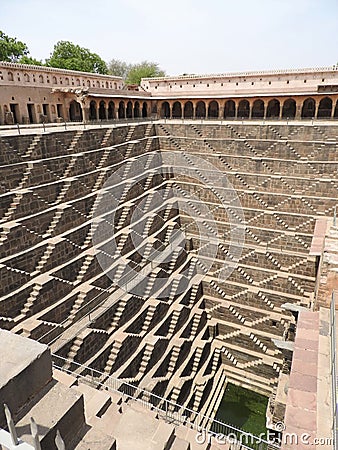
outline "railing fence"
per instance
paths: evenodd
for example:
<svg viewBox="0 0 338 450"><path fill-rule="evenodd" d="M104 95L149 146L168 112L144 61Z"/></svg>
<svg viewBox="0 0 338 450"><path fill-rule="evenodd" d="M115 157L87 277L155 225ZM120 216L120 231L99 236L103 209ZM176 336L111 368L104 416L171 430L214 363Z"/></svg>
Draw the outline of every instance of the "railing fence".
<svg viewBox="0 0 338 450"><path fill-rule="evenodd" d="M3 405L7 424L8 432L4 429L0 428L0 447L9 450L13 450L17 449L24 450L41 450L41 441L39 436L38 427L33 417L30 418L30 434L32 439L32 445L25 442L18 438L17 432L12 416L11 412L8 406L5 404ZM60 433L58 429L56 432L55 442L57 450L65 450L65 445Z"/></svg>
<svg viewBox="0 0 338 450"><path fill-rule="evenodd" d="M234 450L239 448L242 450L275 450L280 448L279 444L272 440L267 440L262 437L246 432L228 424L223 423L152 393L146 390L122 380L120 380L90 367L80 364L57 355L53 354L52 357L54 368L70 374L96 387L120 394L125 399L129 399L140 403L143 407L157 412L158 416L173 424L186 426L205 436L211 436L230 444L230 448Z"/></svg>
<svg viewBox="0 0 338 450"><path fill-rule="evenodd" d="M290 117L246 117L242 116L234 117L209 117L205 116L199 117L151 117L103 119L71 121L53 122L46 122L30 124L0 125L0 130L16 130L20 135L23 131L32 129L36 130L40 130L44 132L56 130L61 128L65 130L81 126L84 130L88 128L97 126L102 127L110 126L129 125L145 122L150 123L165 121L165 123L168 121L194 122L202 124L215 121L221 124L229 122L237 122L242 123L247 122L265 125L274 122L286 122L287 124L299 122L315 124L327 121L332 122L337 122L338 117L304 117L300 118Z"/></svg>

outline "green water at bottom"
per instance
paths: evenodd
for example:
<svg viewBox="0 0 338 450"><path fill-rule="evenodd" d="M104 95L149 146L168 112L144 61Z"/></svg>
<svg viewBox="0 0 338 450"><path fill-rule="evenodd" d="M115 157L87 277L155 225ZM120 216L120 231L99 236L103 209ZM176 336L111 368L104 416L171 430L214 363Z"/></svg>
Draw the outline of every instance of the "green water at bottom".
<svg viewBox="0 0 338 450"><path fill-rule="evenodd" d="M229 383L226 389L222 400L216 415L215 419L230 425L234 426L257 436L261 433L266 433L266 411L268 402L268 398L255 392Z"/></svg>

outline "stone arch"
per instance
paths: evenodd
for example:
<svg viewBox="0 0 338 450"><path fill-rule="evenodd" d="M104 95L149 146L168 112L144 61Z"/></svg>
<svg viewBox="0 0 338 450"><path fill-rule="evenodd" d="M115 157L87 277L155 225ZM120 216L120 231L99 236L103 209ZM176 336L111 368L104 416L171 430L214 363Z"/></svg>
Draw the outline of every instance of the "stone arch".
<svg viewBox="0 0 338 450"><path fill-rule="evenodd" d="M74 100L70 103L69 108L69 115L70 121L82 121L83 119L82 109L80 103Z"/></svg>
<svg viewBox="0 0 338 450"><path fill-rule="evenodd" d="M173 103L172 110L172 117L175 118L181 118L182 116L182 107L180 102L177 101Z"/></svg>
<svg viewBox="0 0 338 450"><path fill-rule="evenodd" d="M134 105L134 116L135 118L139 118L140 116L140 105L138 101L136 101Z"/></svg>
<svg viewBox="0 0 338 450"><path fill-rule="evenodd" d="M106 115L106 105L104 101L102 101L104 100L100 101L99 108L99 119L102 120L106 120L107 116Z"/></svg>
<svg viewBox="0 0 338 450"><path fill-rule="evenodd" d="M106 86L107 90L109 87L109 83L110 82L106 81Z"/></svg>
<svg viewBox="0 0 338 450"><path fill-rule="evenodd" d="M67 76L65 79L65 85L67 85L68 87L69 83L69 79Z"/></svg>
<svg viewBox="0 0 338 450"><path fill-rule="evenodd" d="M306 98L308 99L304 100L302 107L301 116L303 118L314 118L315 116L316 101L312 98Z"/></svg>
<svg viewBox="0 0 338 450"><path fill-rule="evenodd" d="M30 80L30 78L28 74L26 72L24 75L24 80L25 82L29 82Z"/></svg>
<svg viewBox="0 0 338 450"><path fill-rule="evenodd" d="M282 118L288 118L292 119L295 118L296 114L296 102L294 99L290 98L291 99L287 99L283 104L282 113Z"/></svg>
<svg viewBox="0 0 338 450"><path fill-rule="evenodd" d="M208 106L208 118L218 118L219 116L219 105L217 101L211 101Z"/></svg>
<svg viewBox="0 0 338 450"><path fill-rule="evenodd" d="M87 87L91 87L91 81L89 80L87 80Z"/></svg>
<svg viewBox="0 0 338 450"><path fill-rule="evenodd" d="M125 117L125 105L123 101L120 101L119 103L118 114L118 118L120 119L124 119Z"/></svg>
<svg viewBox="0 0 338 450"><path fill-rule="evenodd" d="M76 80L76 86L80 86L81 84L80 80L78 77Z"/></svg>
<svg viewBox="0 0 338 450"><path fill-rule="evenodd" d="M102 87L100 85L100 81L97 80L96 83L96 87L98 88Z"/></svg>
<svg viewBox="0 0 338 450"><path fill-rule="evenodd" d="M14 81L14 77L12 72L8 72L8 81Z"/></svg>
<svg viewBox="0 0 338 450"><path fill-rule="evenodd" d="M115 105L113 101L110 101L108 105L108 120L114 119L115 117Z"/></svg>
<svg viewBox="0 0 338 450"><path fill-rule="evenodd" d="M162 103L161 108L161 118L170 118L170 106L168 102L166 101Z"/></svg>
<svg viewBox="0 0 338 450"><path fill-rule="evenodd" d="M280 104L279 100L275 99L273 99L268 102L266 116L268 118L278 118L280 114Z"/></svg>
<svg viewBox="0 0 338 450"><path fill-rule="evenodd" d="M38 78L38 81L41 83L45 82L44 81L43 75L40 74Z"/></svg>
<svg viewBox="0 0 338 450"><path fill-rule="evenodd" d="M224 118L235 118L236 116L236 106L234 101L232 100L227 100L224 107Z"/></svg>
<svg viewBox="0 0 338 450"><path fill-rule="evenodd" d="M206 116L206 109L205 102L203 101L199 101L196 106L196 117L199 118L205 118Z"/></svg>
<svg viewBox="0 0 338 450"><path fill-rule="evenodd" d="M191 101L187 101L184 106L184 118L193 118L193 105Z"/></svg>
<svg viewBox="0 0 338 450"><path fill-rule="evenodd" d="M52 78L52 82L53 84L57 84L57 80L56 76L53 76Z"/></svg>
<svg viewBox="0 0 338 450"><path fill-rule="evenodd" d="M332 112L332 105L333 107L332 99L328 97L324 97L326 98L321 99L319 103L317 115L317 118L331 118Z"/></svg>
<svg viewBox="0 0 338 450"><path fill-rule="evenodd" d="M248 100L242 100L239 102L238 109L238 117L241 118L249 118L250 114L250 105Z"/></svg>
<svg viewBox="0 0 338 450"><path fill-rule="evenodd" d="M148 107L146 102L143 102L142 111L142 117L144 118L148 117Z"/></svg>
<svg viewBox="0 0 338 450"><path fill-rule="evenodd" d="M252 113L251 117L254 118L264 118L265 112L265 105L263 101L264 100L258 99L254 101L252 108Z"/></svg>
<svg viewBox="0 0 338 450"><path fill-rule="evenodd" d="M95 101L93 99L90 103L89 110L89 120L97 120L97 106Z"/></svg>
<svg viewBox="0 0 338 450"><path fill-rule="evenodd" d="M128 118L132 118L133 116L133 106L131 101L128 101L126 111L126 117Z"/></svg>

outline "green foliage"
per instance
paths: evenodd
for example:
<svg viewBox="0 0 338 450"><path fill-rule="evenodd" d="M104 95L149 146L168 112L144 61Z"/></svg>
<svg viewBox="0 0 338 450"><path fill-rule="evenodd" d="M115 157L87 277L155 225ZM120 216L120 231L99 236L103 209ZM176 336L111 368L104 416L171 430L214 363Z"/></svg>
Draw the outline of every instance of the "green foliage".
<svg viewBox="0 0 338 450"><path fill-rule="evenodd" d="M32 57L25 55L23 56L22 56L18 62L22 64L26 64L33 65L42 66L45 64L40 60L38 60Z"/></svg>
<svg viewBox="0 0 338 450"><path fill-rule="evenodd" d="M160 77L165 76L165 72L159 68L159 64L146 61L140 62L142 63L132 65L131 69L129 71L126 81L127 84L140 84L142 78L147 78Z"/></svg>
<svg viewBox="0 0 338 450"><path fill-rule="evenodd" d="M123 61L116 59L112 59L108 65L108 70L109 74L122 77L126 82L128 84L140 84L142 78L158 77L165 76L165 72L159 68L159 64L146 61L136 64L129 64Z"/></svg>
<svg viewBox="0 0 338 450"><path fill-rule="evenodd" d="M29 56L29 51L26 44L8 36L0 30L0 60L4 61L43 66L44 65L64 69L103 74L109 74L122 77L127 84L140 84L142 78L160 77L165 76L165 72L159 68L157 63L146 61L136 64L129 64L123 61L116 59L112 59L108 65L101 58L98 54L92 52L88 49L79 46L69 41L60 41L56 43L49 59L46 59L45 64L41 61Z"/></svg>
<svg viewBox="0 0 338 450"><path fill-rule="evenodd" d="M15 38L10 37L0 30L0 61L13 62L18 62L20 58L29 54L29 50L25 43L19 41Z"/></svg>
<svg viewBox="0 0 338 450"><path fill-rule="evenodd" d="M112 75L121 77L125 80L127 77L132 65L120 60L116 59L112 59L108 64L108 73Z"/></svg>
<svg viewBox="0 0 338 450"><path fill-rule="evenodd" d="M108 74L107 64L96 54L87 49L74 44L68 41L59 41L55 46L50 58L46 62L47 66L80 71L104 74Z"/></svg>

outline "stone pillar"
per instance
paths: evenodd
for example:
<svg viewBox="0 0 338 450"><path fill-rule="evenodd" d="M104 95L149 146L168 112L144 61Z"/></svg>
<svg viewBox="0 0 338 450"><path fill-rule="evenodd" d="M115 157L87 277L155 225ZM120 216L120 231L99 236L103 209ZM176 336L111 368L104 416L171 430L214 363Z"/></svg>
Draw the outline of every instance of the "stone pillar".
<svg viewBox="0 0 338 450"><path fill-rule="evenodd" d="M237 106L236 102L234 102L235 104L235 110L233 118L236 118L238 113L238 104Z"/></svg>
<svg viewBox="0 0 338 450"><path fill-rule="evenodd" d="M335 108L336 104L335 100L332 100L332 105L331 118L334 118ZM1 119L1 112L0 114L0 121Z"/></svg>
<svg viewBox="0 0 338 450"><path fill-rule="evenodd" d="M297 120L301 119L302 103L302 102L300 103L296 101L296 110L295 119Z"/></svg>
<svg viewBox="0 0 338 450"><path fill-rule="evenodd" d="M79 102L82 115L82 117L83 121L87 121L89 117L89 110L89 109L85 107L85 103L83 100ZM88 117L86 117L86 113L88 116ZM68 110L69 112L69 107Z"/></svg>
<svg viewBox="0 0 338 450"><path fill-rule="evenodd" d="M82 109L83 120L87 122L88 120L89 122L89 114L90 112L89 107L84 108L83 106Z"/></svg>
<svg viewBox="0 0 338 450"><path fill-rule="evenodd" d="M224 108L225 108L224 104L220 104L219 109L219 119L221 119L221 121L224 117Z"/></svg>
<svg viewBox="0 0 338 450"><path fill-rule="evenodd" d="M149 107L150 108L148 114L152 117L156 112L156 118L160 118L160 103L156 100L155 102L151 101Z"/></svg>
<svg viewBox="0 0 338 450"><path fill-rule="evenodd" d="M237 102L239 101L235 102L235 118L238 118L239 110L239 102Z"/></svg>
<svg viewBox="0 0 338 450"><path fill-rule="evenodd" d="M172 119L173 117L172 113L173 109L173 102L168 102L170 111L169 112L169 118Z"/></svg>
<svg viewBox="0 0 338 450"><path fill-rule="evenodd" d="M318 114L319 105L320 101L316 102L315 100L315 111L314 118L317 118Z"/></svg>
<svg viewBox="0 0 338 450"><path fill-rule="evenodd" d="M265 120L267 116L268 107L269 101L265 102L264 103L264 110L263 119Z"/></svg>
<svg viewBox="0 0 338 450"><path fill-rule="evenodd" d="M249 100L249 119L252 119L253 109L253 102L250 102Z"/></svg>

